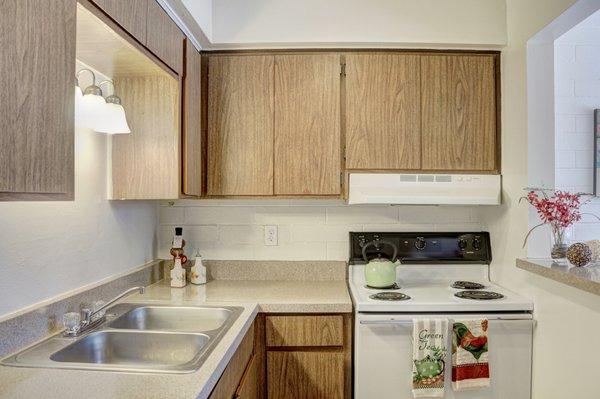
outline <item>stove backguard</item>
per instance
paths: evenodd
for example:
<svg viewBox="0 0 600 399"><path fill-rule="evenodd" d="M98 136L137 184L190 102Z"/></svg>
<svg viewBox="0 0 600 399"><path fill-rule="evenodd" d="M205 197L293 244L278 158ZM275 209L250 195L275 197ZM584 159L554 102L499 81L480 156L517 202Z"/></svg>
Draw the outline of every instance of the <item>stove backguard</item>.
<svg viewBox="0 0 600 399"><path fill-rule="evenodd" d="M362 256L363 247L374 240L375 245L369 245L366 250L367 260L380 256L388 258L392 258L393 250L391 246L378 243L385 241L393 243L398 249L398 259L405 264L416 264L420 263L435 264L463 264L467 263L480 264L489 264L492 258L489 232L449 232L445 233L433 232L425 233L403 232L350 232L350 251L349 264L361 264L366 263Z"/></svg>

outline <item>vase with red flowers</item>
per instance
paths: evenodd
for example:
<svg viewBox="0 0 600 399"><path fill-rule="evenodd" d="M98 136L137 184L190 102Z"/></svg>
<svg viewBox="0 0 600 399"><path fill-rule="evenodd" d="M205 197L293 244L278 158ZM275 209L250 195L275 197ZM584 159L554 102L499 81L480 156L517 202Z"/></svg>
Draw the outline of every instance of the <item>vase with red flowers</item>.
<svg viewBox="0 0 600 399"><path fill-rule="evenodd" d="M582 202L581 197L585 194L577 193L575 194L559 190L551 192L544 189L531 189L526 196L520 199L525 200L535 208L542 222L530 229L525 238L523 246L525 246L530 235L537 228L547 224L550 226L553 242L551 253L551 259L561 259L566 257L567 245L565 241L565 231L574 223L580 220L583 214L580 210L581 206L590 200Z"/></svg>

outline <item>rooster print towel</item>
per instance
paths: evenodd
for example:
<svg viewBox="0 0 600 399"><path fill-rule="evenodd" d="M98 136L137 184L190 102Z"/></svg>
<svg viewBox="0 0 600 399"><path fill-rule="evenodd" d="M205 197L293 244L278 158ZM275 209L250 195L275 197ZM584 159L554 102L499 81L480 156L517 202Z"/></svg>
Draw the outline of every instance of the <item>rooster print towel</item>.
<svg viewBox="0 0 600 399"><path fill-rule="evenodd" d="M468 320L454 321L452 329L452 386L455 391L459 391L489 387L490 383L489 365L488 358L488 319L478 319L476 320Z"/></svg>
<svg viewBox="0 0 600 399"><path fill-rule="evenodd" d="M414 319L413 324L413 395L416 398L443 398L444 392L445 359L447 351L446 344L447 344L448 320L444 319Z"/></svg>

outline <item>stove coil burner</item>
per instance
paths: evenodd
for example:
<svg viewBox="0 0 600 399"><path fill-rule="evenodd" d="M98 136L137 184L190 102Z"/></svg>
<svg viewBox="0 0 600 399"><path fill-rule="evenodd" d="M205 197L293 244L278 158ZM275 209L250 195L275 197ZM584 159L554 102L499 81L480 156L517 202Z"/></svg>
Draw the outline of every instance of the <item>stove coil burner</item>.
<svg viewBox="0 0 600 399"><path fill-rule="evenodd" d="M365 285L365 288L369 289L378 290L393 290L400 289L400 286L396 283L392 284L392 285L384 287L375 287L367 285Z"/></svg>
<svg viewBox="0 0 600 399"><path fill-rule="evenodd" d="M396 292L378 292L380 293L373 294L368 297L375 300L394 301L401 301L411 299L408 295L402 293Z"/></svg>
<svg viewBox="0 0 600 399"><path fill-rule="evenodd" d="M490 300L499 299L504 297L503 295L495 292L487 291L479 291L469 290L467 291L462 291L455 293L455 296L460 298L478 300Z"/></svg>
<svg viewBox="0 0 600 399"><path fill-rule="evenodd" d="M465 290L476 290L483 289L485 286L481 284L475 282L465 281L455 281L452 285L451 287L453 288Z"/></svg>

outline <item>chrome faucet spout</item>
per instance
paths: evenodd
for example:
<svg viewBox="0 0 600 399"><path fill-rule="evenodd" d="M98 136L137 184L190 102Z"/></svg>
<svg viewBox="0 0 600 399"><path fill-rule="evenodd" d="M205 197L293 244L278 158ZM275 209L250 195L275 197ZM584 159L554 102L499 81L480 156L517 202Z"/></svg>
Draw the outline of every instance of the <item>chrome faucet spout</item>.
<svg viewBox="0 0 600 399"><path fill-rule="evenodd" d="M74 337L101 324L105 321L106 317L105 315L94 318L95 316L99 314L119 300L127 296L136 292L143 294L145 291L145 287L141 286L135 286L123 292L100 307L92 311L90 308L85 308L81 310L81 320L78 325L67 329L63 335Z"/></svg>
<svg viewBox="0 0 600 399"><path fill-rule="evenodd" d="M97 314L101 312L119 300L127 296L136 292L143 294L145 291L145 287L141 286L137 286L129 289L118 295L114 298L109 301L99 308L91 312L87 313L84 318L84 322L86 319L88 322Z"/></svg>

